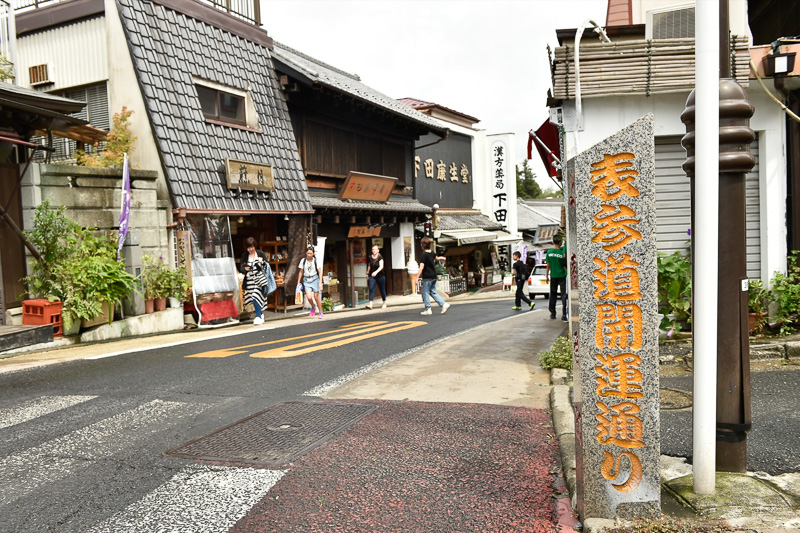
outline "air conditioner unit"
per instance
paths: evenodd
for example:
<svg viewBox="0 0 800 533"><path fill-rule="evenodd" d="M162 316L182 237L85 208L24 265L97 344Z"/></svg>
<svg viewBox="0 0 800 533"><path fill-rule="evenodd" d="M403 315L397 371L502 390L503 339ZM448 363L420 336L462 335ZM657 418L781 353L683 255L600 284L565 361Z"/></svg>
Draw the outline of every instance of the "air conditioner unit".
<svg viewBox="0 0 800 533"><path fill-rule="evenodd" d="M42 64L29 67L29 82L31 86L36 86L55 83L49 79L48 68L48 64Z"/></svg>
<svg viewBox="0 0 800 533"><path fill-rule="evenodd" d="M647 39L660 39L691 38L695 38L695 9L694 4L684 4L663 9L647 11L646 36Z"/></svg>

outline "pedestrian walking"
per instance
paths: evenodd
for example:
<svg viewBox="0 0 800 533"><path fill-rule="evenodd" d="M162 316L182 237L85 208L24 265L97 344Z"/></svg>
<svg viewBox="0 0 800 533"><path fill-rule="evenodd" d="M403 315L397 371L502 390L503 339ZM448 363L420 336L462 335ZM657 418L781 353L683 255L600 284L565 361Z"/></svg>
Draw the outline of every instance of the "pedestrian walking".
<svg viewBox="0 0 800 533"><path fill-rule="evenodd" d="M562 320L567 322L567 305L566 282L567 275L566 260L566 248L562 247L563 239L560 235L556 235L553 239L555 247L547 251L544 260L547 264L546 277L546 281L550 281L549 308L551 319L556 319L556 303L558 291L560 290L562 299Z"/></svg>
<svg viewBox="0 0 800 533"><path fill-rule="evenodd" d="M320 319L324 317L321 305L321 301L320 288L322 276L322 265L318 264L315 254L313 246L308 246L306 253L306 257L300 262L299 267L302 274L302 282L308 300L311 306L310 317L314 317L318 310L318 315Z"/></svg>
<svg viewBox="0 0 800 533"><path fill-rule="evenodd" d="M534 309L535 305L524 293L523 289L527 280L528 274L526 265L521 260L521 252L514 252L513 255L514 262L512 267L512 271L516 284L515 306L511 310L521 310L521 301L527 302L525 303L532 310Z"/></svg>
<svg viewBox="0 0 800 533"><path fill-rule="evenodd" d="M240 271L244 274L243 287L245 294L244 305L253 305L256 316L252 324L257 325L263 324L263 310L266 306L267 296L276 289L274 276L266 255L263 251L256 249L256 240L252 237L248 237L245 241L246 250L242 255L240 263Z"/></svg>
<svg viewBox="0 0 800 533"><path fill-rule="evenodd" d="M386 294L386 283L384 263L384 259L380 253L378 245L373 245L371 254L368 259L368 264L367 277L369 289L369 301L366 307L371 310L373 307L373 299L376 286L379 288L383 302L381 309L387 309Z"/></svg>
<svg viewBox="0 0 800 533"><path fill-rule="evenodd" d="M437 292L436 287L437 277L435 267L436 261L443 260L447 258L436 256L432 249L432 240L428 237L423 237L421 241L421 247L423 251L419 267L422 281L422 297L425 308L421 315L432 315L430 298L432 298L441 308L441 314L445 314L451 305L445 302Z"/></svg>

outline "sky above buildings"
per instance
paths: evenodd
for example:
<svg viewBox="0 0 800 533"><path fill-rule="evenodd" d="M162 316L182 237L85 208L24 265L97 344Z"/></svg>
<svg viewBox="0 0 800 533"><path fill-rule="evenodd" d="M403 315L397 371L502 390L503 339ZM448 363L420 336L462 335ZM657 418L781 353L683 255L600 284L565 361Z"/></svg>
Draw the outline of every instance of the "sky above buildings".
<svg viewBox="0 0 800 533"><path fill-rule="evenodd" d="M526 157L527 131L538 128L547 117L546 94L551 85L547 46L557 47L556 29L577 28L589 17L601 25L605 24L607 0L402 0L262 0L262 20L267 31L275 40L343 70L359 75L365 84L394 98L410 97L439 104L480 119L478 126L492 133L512 133L516 135L515 164ZM553 187L537 154L530 163L542 187Z"/></svg>

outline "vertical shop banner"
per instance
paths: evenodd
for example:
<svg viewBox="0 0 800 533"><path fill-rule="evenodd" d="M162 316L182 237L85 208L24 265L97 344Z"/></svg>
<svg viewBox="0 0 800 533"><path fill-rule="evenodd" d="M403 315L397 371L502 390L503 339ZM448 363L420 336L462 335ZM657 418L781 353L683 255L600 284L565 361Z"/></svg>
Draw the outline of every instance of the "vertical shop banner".
<svg viewBox="0 0 800 533"><path fill-rule="evenodd" d="M118 242L117 249L118 247L117 259L121 261L121 251L127 234L129 229L130 209L130 179L129 162L127 152L124 156L122 175L121 210L119 221Z"/></svg>
<svg viewBox="0 0 800 533"><path fill-rule="evenodd" d="M660 450L658 324L655 208L655 167L652 113L577 156L568 165L568 177L571 236L576 240L570 266L579 288L577 344L581 383L580 442L583 464L582 504L585 517L626 519L660 515L660 488L659 465Z"/></svg>
<svg viewBox="0 0 800 533"><path fill-rule="evenodd" d="M496 141L491 144L490 152L491 170L490 180L492 185L492 219L506 229L508 228L509 205L509 180L516 177L510 175L509 170L510 163L508 159L507 144L503 141Z"/></svg>

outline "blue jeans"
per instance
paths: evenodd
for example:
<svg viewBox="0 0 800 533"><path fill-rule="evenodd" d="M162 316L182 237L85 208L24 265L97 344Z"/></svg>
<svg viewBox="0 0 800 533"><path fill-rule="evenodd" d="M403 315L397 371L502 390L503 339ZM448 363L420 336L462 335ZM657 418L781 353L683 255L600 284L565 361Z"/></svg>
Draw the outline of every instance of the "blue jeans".
<svg viewBox="0 0 800 533"><path fill-rule="evenodd" d="M432 297L440 307L443 307L445 303L443 299L438 294L436 290L436 280L426 280L422 279L422 297L424 305L426 310L431 308L431 304L430 299Z"/></svg>
<svg viewBox="0 0 800 533"><path fill-rule="evenodd" d="M385 286L386 280L385 276L374 277L370 276L368 279L369 293L369 302L373 301L376 285L378 286L383 301L386 302L386 291Z"/></svg>
<svg viewBox="0 0 800 533"><path fill-rule="evenodd" d="M259 302L254 299L253 304L255 309L255 313L256 317L262 317L262 311L263 313L262 307Z"/></svg>

